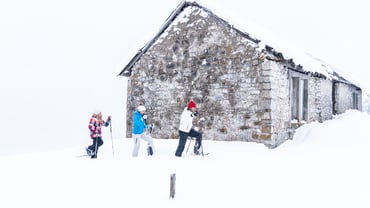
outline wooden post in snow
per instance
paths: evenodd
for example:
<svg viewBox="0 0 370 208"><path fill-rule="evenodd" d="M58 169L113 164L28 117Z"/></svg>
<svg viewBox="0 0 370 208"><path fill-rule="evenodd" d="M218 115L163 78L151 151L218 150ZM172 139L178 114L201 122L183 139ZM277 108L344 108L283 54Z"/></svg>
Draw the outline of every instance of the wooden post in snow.
<svg viewBox="0 0 370 208"><path fill-rule="evenodd" d="M174 173L170 175L170 199L173 199L175 196L175 188L176 178L176 174Z"/></svg>

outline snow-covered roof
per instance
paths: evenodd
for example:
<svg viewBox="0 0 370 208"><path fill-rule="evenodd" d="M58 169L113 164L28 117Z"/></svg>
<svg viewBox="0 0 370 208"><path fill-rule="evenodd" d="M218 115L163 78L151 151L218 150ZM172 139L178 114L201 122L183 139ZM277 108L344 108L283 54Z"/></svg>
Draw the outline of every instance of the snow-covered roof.
<svg viewBox="0 0 370 208"><path fill-rule="evenodd" d="M130 76L132 68L141 57L163 34L168 27L175 21L186 21L186 15L181 15L187 7L196 7L200 8L206 13L210 14L229 25L240 34L259 45L259 50L263 50L278 56L283 61L288 65L290 69L315 76L325 77L327 79L343 82L349 84L353 84L344 78L340 76L338 72L339 70L310 54L305 53L291 45L287 44L275 39L272 35L268 35L265 31L261 31L254 26L249 22L243 20L237 27L229 23L212 12L207 8L197 3L184 0L177 7L169 16L160 28L158 32L153 39L152 39L143 47L137 53L118 75L121 76ZM249 28L250 33L244 32L239 28Z"/></svg>

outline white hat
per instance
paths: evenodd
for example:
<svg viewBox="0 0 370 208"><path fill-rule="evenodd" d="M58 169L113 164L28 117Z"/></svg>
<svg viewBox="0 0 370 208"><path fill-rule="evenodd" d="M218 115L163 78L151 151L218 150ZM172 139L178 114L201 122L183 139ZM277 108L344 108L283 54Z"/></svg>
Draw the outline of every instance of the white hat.
<svg viewBox="0 0 370 208"><path fill-rule="evenodd" d="M146 110L145 106L141 105L138 107L138 111L142 112L140 111L146 111Z"/></svg>

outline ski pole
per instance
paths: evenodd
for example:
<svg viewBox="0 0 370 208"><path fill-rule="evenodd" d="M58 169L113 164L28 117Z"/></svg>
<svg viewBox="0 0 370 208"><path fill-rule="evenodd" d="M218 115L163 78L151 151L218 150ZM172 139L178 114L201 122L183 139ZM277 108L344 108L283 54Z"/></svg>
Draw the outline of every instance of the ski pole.
<svg viewBox="0 0 370 208"><path fill-rule="evenodd" d="M190 139L186 152L186 156L188 153L188 152L192 139L192 137L190 137L190 138L189 141Z"/></svg>
<svg viewBox="0 0 370 208"><path fill-rule="evenodd" d="M201 148L201 152L203 157L204 157L203 144L203 143L202 141Z"/></svg>
<svg viewBox="0 0 370 208"><path fill-rule="evenodd" d="M112 129L112 118L110 121L110 131L111 137L112 151L113 156L114 154L114 147L113 142Z"/></svg>

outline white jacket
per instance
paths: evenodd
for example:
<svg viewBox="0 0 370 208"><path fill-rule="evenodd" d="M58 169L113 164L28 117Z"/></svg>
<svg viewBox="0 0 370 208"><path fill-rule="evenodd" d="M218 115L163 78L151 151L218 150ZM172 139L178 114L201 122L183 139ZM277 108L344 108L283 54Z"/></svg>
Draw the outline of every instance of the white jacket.
<svg viewBox="0 0 370 208"><path fill-rule="evenodd" d="M182 113L181 116L179 130L183 132L189 133L192 127L193 119L193 115L192 111L188 110L187 107L186 107Z"/></svg>

